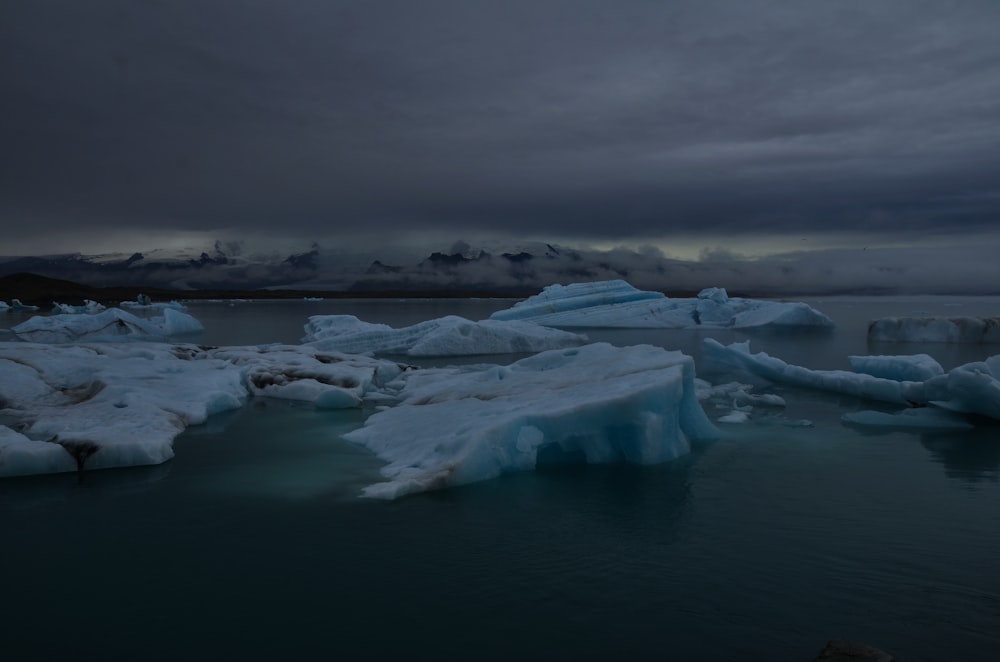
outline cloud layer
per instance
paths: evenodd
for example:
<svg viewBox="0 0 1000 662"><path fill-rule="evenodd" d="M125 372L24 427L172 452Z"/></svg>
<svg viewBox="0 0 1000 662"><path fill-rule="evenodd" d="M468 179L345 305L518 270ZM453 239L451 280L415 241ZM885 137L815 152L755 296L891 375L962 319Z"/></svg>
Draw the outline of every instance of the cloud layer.
<svg viewBox="0 0 1000 662"><path fill-rule="evenodd" d="M254 233L351 244L400 233L642 242L695 233L737 239L762 234L809 235L834 229L888 237L953 237L995 229L1000 209L1000 45L1000 6L986 1L887 0L877 3L710 0L695 2L493 1L489 0L267 3L208 0L157 3L42 1L6 4L0 11L4 122L0 124L0 222L9 241L30 250L47 234L92 229L95 243L126 231Z"/></svg>

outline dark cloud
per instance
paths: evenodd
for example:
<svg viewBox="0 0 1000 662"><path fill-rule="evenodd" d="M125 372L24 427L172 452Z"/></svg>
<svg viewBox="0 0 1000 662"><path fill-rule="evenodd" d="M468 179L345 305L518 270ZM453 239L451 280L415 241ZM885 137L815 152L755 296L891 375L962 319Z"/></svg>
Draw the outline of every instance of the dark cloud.
<svg viewBox="0 0 1000 662"><path fill-rule="evenodd" d="M636 241L682 233L811 233L833 229L909 235L976 232L995 226L1000 205L1000 45L1000 6L990 0L958 2L887 0L879 3L803 1L594 2L572 1L277 2L208 0L162 3L33 0L0 7L0 71L5 92L0 103L0 224L13 239L81 227L275 232L305 239L414 230L469 237L482 233Z"/></svg>

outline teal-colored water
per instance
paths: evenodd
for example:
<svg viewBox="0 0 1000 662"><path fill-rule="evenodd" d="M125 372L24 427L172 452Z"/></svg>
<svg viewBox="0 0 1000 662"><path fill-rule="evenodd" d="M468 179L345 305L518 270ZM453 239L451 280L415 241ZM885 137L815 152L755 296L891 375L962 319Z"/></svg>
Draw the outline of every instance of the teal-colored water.
<svg viewBox="0 0 1000 662"><path fill-rule="evenodd" d="M778 387L787 404L783 417L812 420L813 427L795 428L762 416L749 424L723 427L723 438L663 466L562 466L387 503L356 498L360 488L377 478L379 461L339 437L364 419L364 412L323 412L295 403L261 400L185 432L175 443L176 459L158 467L88 473L81 484L70 475L0 480L0 576L4 659L384 659L388 656L447 659L542 659L809 660L831 638L858 639L888 650L902 660L995 660L1000 646L1000 426L986 422L972 433L864 433L840 424L841 413L873 406L850 398ZM839 323L834 333L751 336L712 332L723 341L751 339L751 347L812 368L845 368L850 353L889 353L865 344L866 319L895 314L996 315L997 299L810 299ZM190 311L207 323L206 344L295 341L308 314L351 312L350 301L284 304L194 304ZM358 317L397 325L451 313L480 318L509 302L379 302L378 312L358 304ZM622 343L651 342L697 355L702 332L594 331L591 338ZM897 353L928 351L950 366L1000 351L1000 347L900 346Z"/></svg>

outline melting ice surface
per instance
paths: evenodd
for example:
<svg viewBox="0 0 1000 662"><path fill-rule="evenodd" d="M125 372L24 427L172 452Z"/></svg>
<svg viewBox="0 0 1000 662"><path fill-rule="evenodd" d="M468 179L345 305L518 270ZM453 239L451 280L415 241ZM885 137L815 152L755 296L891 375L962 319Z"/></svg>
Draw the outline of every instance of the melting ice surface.
<svg viewBox="0 0 1000 662"><path fill-rule="evenodd" d="M704 339L704 356L708 365L731 374L742 369L749 379L762 378L769 381L834 392L904 406L931 406L953 412L980 415L1000 420L1000 354L983 361L961 365L944 374L934 360L923 355L905 356L852 357L852 364L868 373L837 370L815 370L790 364L764 353L751 354L748 341L725 346L713 339ZM850 415L846 420L855 424L883 426L897 424L901 427L964 427L954 423L957 419L937 411L915 413L904 410L896 419L889 419L874 412ZM911 380L915 376L925 378L918 381Z"/></svg>
<svg viewBox="0 0 1000 662"><path fill-rule="evenodd" d="M683 354L649 346L617 348L603 342L574 349L547 351L506 366L448 368L412 372L399 386L400 404L371 416L363 427L346 435L348 440L363 444L389 463L382 472L388 480L365 489L368 496L394 498L408 493L484 480L509 471L532 469L540 462L569 458L594 463L625 461L643 464L664 462L689 452L689 440L713 439L717 433L696 400L693 359Z"/></svg>
<svg viewBox="0 0 1000 662"><path fill-rule="evenodd" d="M548 286L539 294L517 303L509 309L496 312L490 318L496 320L528 320L546 326L608 328L664 328L675 329L701 327L724 328L788 328L803 327L828 328L834 326L829 317L803 303L768 301L729 297L724 288L708 288L699 293L698 298L669 298L658 292L641 291L621 280Z"/></svg>
<svg viewBox="0 0 1000 662"><path fill-rule="evenodd" d="M465 356L483 354L528 353L577 346L587 342L587 338L581 335L548 328L527 322L490 320L472 321L456 316L448 316L423 322L402 328L393 328L388 325L364 322L352 315L320 315L310 317L305 327L306 336L302 340L315 348L350 353L373 353L418 356Z"/></svg>
<svg viewBox="0 0 1000 662"><path fill-rule="evenodd" d="M199 332L204 328L197 319L172 307L163 307L161 316L143 318L118 308L114 308L92 314L66 313L47 316L35 316L11 329L20 338L29 342L60 343L78 341L104 341L138 339L145 340L162 340L174 336Z"/></svg>
<svg viewBox="0 0 1000 662"><path fill-rule="evenodd" d="M0 343L0 412L14 429L0 425L0 476L25 475L76 470L79 451L86 450L85 466L89 469L159 464L173 457L172 441L186 426L202 423L212 414L242 406L250 394L309 401L323 408L357 407L367 395L398 376L403 368L392 362L319 352L311 348L291 346L203 349L194 346L151 343L106 343L68 346L27 343Z"/></svg>

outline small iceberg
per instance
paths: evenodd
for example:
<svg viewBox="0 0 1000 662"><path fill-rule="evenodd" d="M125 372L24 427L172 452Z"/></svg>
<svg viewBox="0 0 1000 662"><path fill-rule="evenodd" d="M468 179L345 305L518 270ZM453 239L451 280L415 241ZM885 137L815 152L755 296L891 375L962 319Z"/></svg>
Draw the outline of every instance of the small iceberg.
<svg viewBox="0 0 1000 662"><path fill-rule="evenodd" d="M754 300L729 296L724 288L706 288L695 298L670 298L658 292L641 291L621 279L598 282L548 286L539 294L517 303L509 309L498 311L491 316L492 320L523 320L546 326L563 327L619 328L663 328L674 329L699 327L753 329L831 328L835 325L829 317L803 303Z"/></svg>
<svg viewBox="0 0 1000 662"><path fill-rule="evenodd" d="M66 314L34 317L12 328L12 332L20 339L28 342L61 343L81 341L162 340L175 336L199 332L204 329L201 323L191 315L169 308L164 308L161 316L142 318L117 308L112 308L92 315Z"/></svg>
<svg viewBox="0 0 1000 662"><path fill-rule="evenodd" d="M311 316L305 327L304 342L317 349L338 351L353 354L364 353L401 355L416 357L481 355L488 354L527 353L578 346L587 343L587 336L543 327L529 322L486 320L477 322L456 316L448 316L397 329L384 324L375 324L362 321L351 315Z"/></svg>
<svg viewBox="0 0 1000 662"><path fill-rule="evenodd" d="M30 305L24 304L17 298L13 298L10 306L11 310L16 311L31 312L39 310L39 307L35 305Z"/></svg>
<svg viewBox="0 0 1000 662"><path fill-rule="evenodd" d="M95 314L103 311L107 308L101 304L91 300L85 300L84 304L78 306L58 303L54 301L52 313L55 314Z"/></svg>
<svg viewBox="0 0 1000 662"><path fill-rule="evenodd" d="M872 321L868 329L868 338L870 342L913 342L936 343L962 343L975 344L1000 343L1000 318L958 317L954 318L934 317L888 317Z"/></svg>
<svg viewBox="0 0 1000 662"><path fill-rule="evenodd" d="M936 372L932 364L919 356L911 360L900 357L855 357L854 363L866 369L889 375L893 378L840 370L814 370L790 364L762 352L754 354L750 353L749 342L735 343L725 346L712 338L703 340L703 357L709 370L809 388L834 392L861 398L908 406L930 405L964 414L975 414L1000 420L1000 354L983 361L961 365L944 374L931 375L922 380L906 380L915 365L928 372Z"/></svg>

